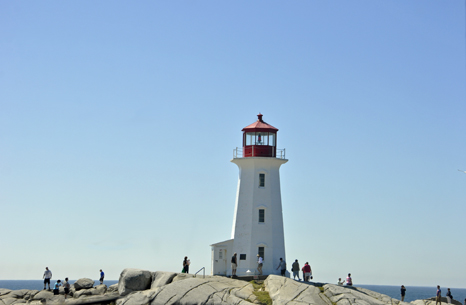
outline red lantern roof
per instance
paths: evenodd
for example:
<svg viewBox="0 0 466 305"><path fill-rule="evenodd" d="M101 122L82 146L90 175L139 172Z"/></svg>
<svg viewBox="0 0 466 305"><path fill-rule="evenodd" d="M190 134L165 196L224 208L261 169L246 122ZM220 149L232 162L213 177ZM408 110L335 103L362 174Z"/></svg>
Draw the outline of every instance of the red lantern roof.
<svg viewBox="0 0 466 305"><path fill-rule="evenodd" d="M252 132L256 131L263 132L271 132L275 133L279 130L278 129L267 123L262 120L262 117L263 115L259 113L257 116L258 116L258 120L255 122L243 128L242 131L247 132Z"/></svg>

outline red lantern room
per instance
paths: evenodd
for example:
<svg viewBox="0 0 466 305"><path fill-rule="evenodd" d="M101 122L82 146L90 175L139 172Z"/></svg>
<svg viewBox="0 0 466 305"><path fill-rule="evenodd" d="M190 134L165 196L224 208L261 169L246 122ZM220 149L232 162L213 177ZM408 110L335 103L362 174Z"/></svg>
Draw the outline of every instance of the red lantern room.
<svg viewBox="0 0 466 305"><path fill-rule="evenodd" d="M276 138L278 129L268 124L261 119L263 115L259 113L257 121L242 129L243 133L243 157L276 157L277 149L276 150L277 136Z"/></svg>

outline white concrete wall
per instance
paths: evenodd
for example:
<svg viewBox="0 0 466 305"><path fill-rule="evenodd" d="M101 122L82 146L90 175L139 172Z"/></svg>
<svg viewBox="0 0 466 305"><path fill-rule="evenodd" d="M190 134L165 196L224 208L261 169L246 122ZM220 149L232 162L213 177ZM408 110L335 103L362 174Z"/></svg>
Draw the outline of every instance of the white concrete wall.
<svg viewBox="0 0 466 305"><path fill-rule="evenodd" d="M259 246L264 246L265 252L263 274L279 274L280 271L275 269L278 265L280 257L286 259L285 254L284 233L281 199L279 167L289 160L263 157L251 157L249 158L236 158L231 161L239 167L239 177L233 227L232 232L233 244L232 253L236 252L238 256L238 264L237 275L245 275L247 270L254 272L257 267L257 253ZM259 187L259 173L265 173L265 187ZM259 223L259 209L265 209L265 223ZM240 254L246 254L246 260L240 260Z"/></svg>
<svg viewBox="0 0 466 305"><path fill-rule="evenodd" d="M226 241L218 243L211 245L212 264L211 269L211 275L221 275L225 276L227 275L231 275L231 257L233 254L232 250L233 244L233 240L230 239ZM221 251L221 256L220 254Z"/></svg>

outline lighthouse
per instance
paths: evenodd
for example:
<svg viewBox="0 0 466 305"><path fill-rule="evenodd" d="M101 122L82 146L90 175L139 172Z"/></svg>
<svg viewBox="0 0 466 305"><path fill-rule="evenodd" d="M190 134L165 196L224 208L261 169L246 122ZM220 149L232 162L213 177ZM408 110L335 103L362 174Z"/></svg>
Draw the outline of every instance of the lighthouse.
<svg viewBox="0 0 466 305"><path fill-rule="evenodd" d="M257 275L257 263L258 255L263 258L262 275L279 274L280 270L276 270L281 258L286 261L285 253L284 232L281 198L279 169L281 165L287 162L284 149L277 149L277 135L278 129L267 123L262 119L263 115L259 113L257 121L243 128L242 147L234 149L232 162L239 167L239 175L231 239L211 245L212 265L212 275L232 275L231 264L231 257L237 252L237 267L236 276Z"/></svg>

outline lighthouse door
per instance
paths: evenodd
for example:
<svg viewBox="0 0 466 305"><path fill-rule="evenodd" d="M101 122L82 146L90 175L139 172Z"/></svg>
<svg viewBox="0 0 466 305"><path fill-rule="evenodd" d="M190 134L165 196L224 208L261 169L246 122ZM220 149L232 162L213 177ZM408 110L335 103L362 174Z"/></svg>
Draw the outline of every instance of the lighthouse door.
<svg viewBox="0 0 466 305"><path fill-rule="evenodd" d="M227 275L227 256L228 258L227 252L227 248L221 247L223 248L218 247L220 248L217 248L217 255L216 264L217 266L215 274L218 275Z"/></svg>

